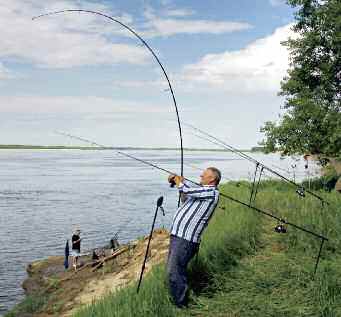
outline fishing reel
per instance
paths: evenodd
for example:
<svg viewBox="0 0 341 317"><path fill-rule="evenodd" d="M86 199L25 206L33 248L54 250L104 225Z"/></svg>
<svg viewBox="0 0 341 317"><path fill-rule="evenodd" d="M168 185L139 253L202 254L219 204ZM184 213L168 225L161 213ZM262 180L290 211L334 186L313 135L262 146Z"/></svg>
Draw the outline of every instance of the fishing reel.
<svg viewBox="0 0 341 317"><path fill-rule="evenodd" d="M282 218L274 229L275 232L280 233L287 233L286 221L283 219Z"/></svg>
<svg viewBox="0 0 341 317"><path fill-rule="evenodd" d="M162 212L163 216L165 216L165 211L162 205L163 203L163 198L164 200L163 196L160 196L157 201L157 206Z"/></svg>
<svg viewBox="0 0 341 317"><path fill-rule="evenodd" d="M305 197L305 189L303 187L299 187L296 191L297 194L301 197Z"/></svg>

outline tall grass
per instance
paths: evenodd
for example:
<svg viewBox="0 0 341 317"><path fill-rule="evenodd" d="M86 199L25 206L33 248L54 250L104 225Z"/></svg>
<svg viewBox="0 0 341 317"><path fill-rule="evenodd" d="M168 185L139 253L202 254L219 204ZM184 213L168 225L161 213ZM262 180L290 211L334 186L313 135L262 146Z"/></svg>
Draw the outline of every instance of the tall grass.
<svg viewBox="0 0 341 317"><path fill-rule="evenodd" d="M325 246L325 250L333 253L341 247L341 237L339 233L341 232L341 195L336 192L327 193L322 190L316 193L327 201L330 204L322 204L321 201L313 197L308 194L303 198L296 194L294 187L289 185L283 193L283 189L277 189L277 187L282 185L278 181L276 186L273 181L266 181L261 184L257 200L257 206L274 213L278 216L307 229L329 238L328 242ZM287 248L297 252L298 250L314 254L319 247L321 240L313 236L289 226L288 229L288 234L280 236L280 240L286 243Z"/></svg>
<svg viewBox="0 0 341 317"><path fill-rule="evenodd" d="M198 257L194 258L191 264L190 271L190 279L196 292L212 291L217 275L227 271L233 266L235 266L240 258L254 251L257 243L257 237L260 231L259 224L259 219L255 214L251 214L244 206L234 205L227 201L221 200L220 205L204 234ZM165 271L163 265L153 269L153 270L144 280L139 295L136 294L136 284L120 290L93 304L78 312L75 316L80 317L90 316L95 317L99 316L103 317L110 316L124 317L151 316L186 316L185 312L178 309L171 303L167 287ZM231 186L231 190L236 190L235 186Z"/></svg>
<svg viewBox="0 0 341 317"><path fill-rule="evenodd" d="M341 267L340 238L339 233L341 229L341 194L320 192L330 204L323 207L319 201L309 196L302 198L297 195L293 186L277 181L265 181L260 184L256 202L256 206L310 230L326 235L329 239L322 254L322 260L315 281L311 278L320 242L317 238L289 226L287 234L276 234L273 229L277 222L254 211L222 198L214 216L203 236L199 254L192 262L189 269L192 303L188 309L179 310L172 304L168 294L165 272L162 265L153 269L143 282L140 294L136 295L136 285L122 289L83 309L77 313L75 317L136 316L238 316L246 317L281 316L294 317L298 316L323 317L341 316ZM248 203L250 192L250 184L244 182L239 186L232 182L221 186L221 191Z"/></svg>

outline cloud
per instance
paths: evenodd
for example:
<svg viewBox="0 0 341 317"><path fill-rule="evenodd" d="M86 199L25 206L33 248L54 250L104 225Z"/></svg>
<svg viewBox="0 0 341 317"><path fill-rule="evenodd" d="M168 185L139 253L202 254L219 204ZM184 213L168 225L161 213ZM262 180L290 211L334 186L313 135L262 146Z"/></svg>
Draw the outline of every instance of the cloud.
<svg viewBox="0 0 341 317"><path fill-rule="evenodd" d="M197 63L185 66L182 75L182 80L193 85L201 84L208 85L210 89L214 87L221 90L236 91L243 93L246 91L278 91L280 87L280 82L285 75L289 66L289 54L287 48L280 44L289 37L293 37L294 33L291 29L291 25L287 25L276 29L274 33L264 38L259 39L240 50L236 51L228 51L218 54L209 54L205 56Z"/></svg>
<svg viewBox="0 0 341 317"><path fill-rule="evenodd" d="M116 88L137 88L145 90L147 88L157 88L161 90L165 90L168 89L168 85L166 81L162 78L163 79L147 80L115 80L112 85Z"/></svg>
<svg viewBox="0 0 341 317"><path fill-rule="evenodd" d="M76 144L78 143L61 136L56 135L53 131L57 130L67 132L87 138L92 138L99 143L103 144L121 146L162 146L169 140L167 146L176 146L178 138L172 138L172 131L177 128L173 108L169 105L162 105L145 100L127 100L86 96L77 97L67 96L52 97L54 96L27 96L18 97L10 96L0 96L0 124L2 131L0 138L0 144Z"/></svg>
<svg viewBox="0 0 341 317"><path fill-rule="evenodd" d="M13 74L11 73L9 69L8 69L3 65L4 64L0 62L0 80L13 78Z"/></svg>
<svg viewBox="0 0 341 317"><path fill-rule="evenodd" d="M164 15L172 17L185 17L190 16L196 13L195 12L195 11L191 9L187 9L183 8L184 9L169 9L165 11L164 10Z"/></svg>
<svg viewBox="0 0 341 317"><path fill-rule="evenodd" d="M148 103L144 103L139 100L136 101L120 100L102 97L92 96L39 96L27 95L25 96L0 96L0 113L14 113L43 114L54 113L52 114L63 113L65 114L70 113L144 113L169 112L169 109Z"/></svg>
<svg viewBox="0 0 341 317"><path fill-rule="evenodd" d="M68 8L81 8L76 1L51 1L47 3L36 0L26 1L13 0L9 1L0 0L0 26L1 30L0 53L0 58L33 64L41 67L58 68L65 68L77 66L123 63L140 64L146 63L150 57L149 53L141 46L123 43L113 43L108 37L114 33L120 35L124 30L93 15L83 14L63 14L52 17L45 17L39 20L31 21L32 17L46 12ZM111 14L110 8L99 4L94 5L90 2L83 1L81 6L89 9L103 11ZM118 16L122 20L131 22L132 17L126 14Z"/></svg>
<svg viewBox="0 0 341 317"><path fill-rule="evenodd" d="M145 25L146 29L144 32L145 36L152 37L164 37L173 36L179 34L220 34L229 33L246 30L252 27L249 23L243 22L219 21L211 20L189 19L180 19L164 17L156 15L155 11L151 7L147 7L145 11L145 16L147 21ZM185 11L181 10L179 12L185 13Z"/></svg>
<svg viewBox="0 0 341 317"><path fill-rule="evenodd" d="M133 37L129 32L120 26L94 15L85 13L75 14L68 13L45 17L32 21L31 17L48 12L62 10L68 8L93 10L106 13L129 25L133 25L135 21L132 16L126 13L116 12L113 8L106 5L87 1L80 2L75 0L61 1L53 0L46 2L35 0L26 1L14 0L0 0L0 27L2 31L0 45L0 59L22 63L29 63L39 67L50 68L68 68L89 65L101 65L122 63L137 64L145 64L151 60L151 54L134 38L132 43L120 42L122 38ZM188 9L166 9L163 14L167 17L158 17L152 8L147 8L145 16L146 20L134 26L139 32L148 37L166 37L179 34L196 34L200 33L219 34L244 30L250 28L249 24L241 22L218 21L183 19L194 12ZM182 19L173 18L182 16Z"/></svg>
<svg viewBox="0 0 341 317"><path fill-rule="evenodd" d="M276 7L284 4L287 2L284 0L269 0L270 5L274 7Z"/></svg>

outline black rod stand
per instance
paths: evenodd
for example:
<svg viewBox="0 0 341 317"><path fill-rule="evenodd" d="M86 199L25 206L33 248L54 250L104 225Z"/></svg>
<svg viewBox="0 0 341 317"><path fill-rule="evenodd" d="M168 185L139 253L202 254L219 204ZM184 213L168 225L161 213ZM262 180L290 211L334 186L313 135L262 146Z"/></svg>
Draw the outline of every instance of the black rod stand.
<svg viewBox="0 0 341 317"><path fill-rule="evenodd" d="M150 233L146 251L144 259L142 266L140 275L137 289L137 293L139 293L140 287L142 282L144 270L145 270L145 265L148 257L149 247L150 249L150 244L152 237L152 236L154 229L157 216L158 210L161 209L164 216L164 210L162 206L163 200L163 196L160 196L158 200L157 201L157 206L155 212L153 221Z"/></svg>

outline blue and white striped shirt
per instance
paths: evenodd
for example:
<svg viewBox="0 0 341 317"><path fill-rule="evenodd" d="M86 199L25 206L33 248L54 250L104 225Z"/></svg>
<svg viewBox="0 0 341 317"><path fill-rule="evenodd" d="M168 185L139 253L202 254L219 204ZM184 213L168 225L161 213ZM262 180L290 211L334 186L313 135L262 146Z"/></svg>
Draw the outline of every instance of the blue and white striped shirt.
<svg viewBox="0 0 341 317"><path fill-rule="evenodd" d="M185 200L181 206L178 209L173 219L171 230L171 234L189 241L197 243L200 243L200 238L212 215L218 203L219 196L219 192L216 186L209 185L197 186L196 187L190 186L188 182L185 181L179 185L179 192L185 194Z"/></svg>

